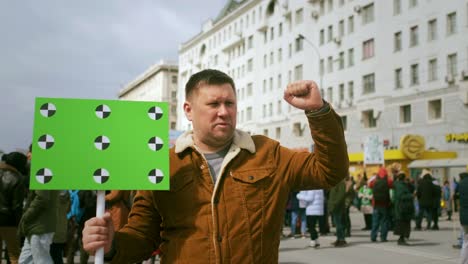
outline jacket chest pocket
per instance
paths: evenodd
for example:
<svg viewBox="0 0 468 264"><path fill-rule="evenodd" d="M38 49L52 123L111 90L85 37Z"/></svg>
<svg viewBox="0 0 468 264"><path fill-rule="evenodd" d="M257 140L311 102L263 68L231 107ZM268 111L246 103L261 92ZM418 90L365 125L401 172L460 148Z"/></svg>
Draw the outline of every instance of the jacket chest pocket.
<svg viewBox="0 0 468 264"><path fill-rule="evenodd" d="M265 204L266 194L267 189L270 187L272 179L272 170L264 169L259 169L255 170L251 170L239 172L231 172L231 175L236 186L241 198L246 205L248 209L253 210L258 210Z"/></svg>

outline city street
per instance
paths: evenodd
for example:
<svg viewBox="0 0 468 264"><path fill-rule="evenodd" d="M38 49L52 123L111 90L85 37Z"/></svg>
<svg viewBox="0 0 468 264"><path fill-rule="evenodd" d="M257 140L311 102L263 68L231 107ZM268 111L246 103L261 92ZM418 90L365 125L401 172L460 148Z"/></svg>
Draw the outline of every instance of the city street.
<svg viewBox="0 0 468 264"><path fill-rule="evenodd" d="M351 213L352 229L352 236L347 238L348 246L343 248L334 248L330 243L335 241L335 236L325 236L319 238L321 245L319 249L314 249L308 246L310 241L309 237L304 239L300 238L292 239L288 238L282 239L279 252L279 263L284 264L301 264L318 263L322 264L349 263L355 263L364 264L368 263L391 264L399 263L410 264L434 264L459 263L459 255L460 251L452 248L458 235L458 214L455 215L453 221L447 221L445 216L441 217L439 224L440 230L436 231L412 231L411 236L409 240L410 246L399 246L395 243L398 238L389 233L388 242L384 243L379 242L371 243L369 235L371 231L361 231L363 224L363 218L361 213L356 211ZM289 228L285 228L284 233L289 234ZM76 263L79 263L79 256L75 256ZM94 263L91 256L89 263Z"/></svg>
<svg viewBox="0 0 468 264"><path fill-rule="evenodd" d="M412 246L398 246L396 242L398 238L390 232L388 238L389 242L383 243L379 242L375 243L371 242L369 237L370 231L361 231L364 221L361 213L355 212L351 214L352 228L352 236L347 238L348 246L343 248L334 248L330 243L335 241L336 237L332 236L320 237L320 249L315 249L308 247L309 238L303 239L282 239L280 247L279 260L280 264L331 263L372 263L387 264L403 263L407 264L430 263L459 263L458 259L460 251L452 248L458 234L458 214L453 221L447 221L445 216L441 217L439 224L440 230L436 231L412 231L409 242ZM285 230L285 234L289 234L289 230Z"/></svg>

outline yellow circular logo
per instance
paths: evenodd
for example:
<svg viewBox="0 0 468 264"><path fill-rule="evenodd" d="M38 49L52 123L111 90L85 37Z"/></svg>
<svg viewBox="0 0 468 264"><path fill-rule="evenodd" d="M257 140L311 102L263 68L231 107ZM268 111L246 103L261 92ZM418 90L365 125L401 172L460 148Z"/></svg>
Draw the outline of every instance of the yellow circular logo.
<svg viewBox="0 0 468 264"><path fill-rule="evenodd" d="M423 137L418 135L405 135L401 137L400 142L400 148L403 153L407 158L412 159L418 159L424 151L425 149L425 141Z"/></svg>

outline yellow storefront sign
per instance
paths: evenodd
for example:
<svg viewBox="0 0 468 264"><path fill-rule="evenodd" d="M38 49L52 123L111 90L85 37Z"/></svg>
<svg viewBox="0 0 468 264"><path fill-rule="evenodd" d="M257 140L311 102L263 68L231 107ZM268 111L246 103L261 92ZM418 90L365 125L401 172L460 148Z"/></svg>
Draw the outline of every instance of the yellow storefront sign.
<svg viewBox="0 0 468 264"><path fill-rule="evenodd" d="M457 133L459 134L452 133L448 133L450 134L446 134L446 141L449 142L455 142L468 143L468 133Z"/></svg>

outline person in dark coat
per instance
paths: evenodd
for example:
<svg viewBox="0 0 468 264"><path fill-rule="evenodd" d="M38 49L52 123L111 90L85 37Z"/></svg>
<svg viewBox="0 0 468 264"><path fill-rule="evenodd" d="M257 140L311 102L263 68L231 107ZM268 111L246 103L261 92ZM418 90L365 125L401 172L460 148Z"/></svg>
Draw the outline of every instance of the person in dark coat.
<svg viewBox="0 0 468 264"><path fill-rule="evenodd" d="M0 245L5 240L8 251L9 259L10 263L18 263L20 252L20 241L17 236L18 227L21 217L24 198L24 183L23 176L21 175L25 168L27 162L27 158L24 154L17 152L13 152L2 156L2 162L0 162Z"/></svg>
<svg viewBox="0 0 468 264"><path fill-rule="evenodd" d="M432 220L433 203L434 189L432 181L432 175L429 173L425 173L422 178L419 182L417 189L417 196L419 204L419 213L416 222L416 230L421 230L421 226L423 217L426 217L427 221L427 229L430 229Z"/></svg>
<svg viewBox="0 0 468 264"><path fill-rule="evenodd" d="M330 190L328 202L328 206L336 227L336 234L337 240L331 244L336 247L343 247L347 245L347 243L345 240L345 224L344 220L345 214L345 202L347 191L347 187L344 179Z"/></svg>
<svg viewBox="0 0 468 264"><path fill-rule="evenodd" d="M394 207L395 227L394 231L395 235L399 235L398 245L408 245L405 239L409 238L411 229L411 220L413 216L414 212L414 208L413 195L405 179L406 175L403 173L399 173L394 184L394 194L393 199Z"/></svg>
<svg viewBox="0 0 468 264"><path fill-rule="evenodd" d="M459 210L460 212L460 223L464 232L464 240L463 245L461 251L461 259L460 263L464 264L468 264L468 172L460 173L460 181L459 186L460 198L459 196L460 206Z"/></svg>
<svg viewBox="0 0 468 264"><path fill-rule="evenodd" d="M439 230L438 224L438 220L440 211L440 204L442 196L442 190L440 186L438 181L434 180L433 183L433 189L434 187L433 194L433 199L432 216L433 224L431 229L434 230Z"/></svg>

